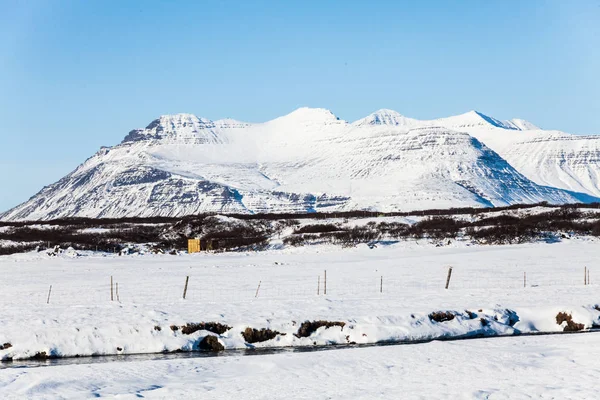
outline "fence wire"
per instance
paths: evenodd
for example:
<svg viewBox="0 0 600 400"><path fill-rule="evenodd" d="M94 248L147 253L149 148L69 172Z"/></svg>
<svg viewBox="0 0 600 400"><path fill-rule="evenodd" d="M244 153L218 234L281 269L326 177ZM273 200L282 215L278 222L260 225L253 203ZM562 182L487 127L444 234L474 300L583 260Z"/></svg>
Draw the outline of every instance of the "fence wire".
<svg viewBox="0 0 600 400"><path fill-rule="evenodd" d="M322 296L345 300L355 300L377 298L399 298L415 292L443 292L447 277L447 267L433 270L424 270L421 274L413 272L345 274L339 271L329 271L325 280L325 271L294 277L287 275L268 274L264 270L251 277L234 274L191 274L185 300L197 303L235 303L246 302L256 298L279 300L302 300ZM5 280L0 284L1 296L4 306L14 303L22 303L25 297L28 303L40 304L48 302L49 289L52 284L49 302L56 305L96 305L111 301L139 304L161 304L182 301L186 275L154 276L133 276L130 272L120 277L118 272L112 276L113 286L109 275L102 279L81 277L59 281L60 274L51 277L31 277L25 282L11 284ZM507 290L521 290L534 287L556 287L583 286L587 280L583 268L557 274L542 272L538 268L533 272L510 271L477 269L476 271L454 267L448 291L466 293L484 290L502 289Z"/></svg>

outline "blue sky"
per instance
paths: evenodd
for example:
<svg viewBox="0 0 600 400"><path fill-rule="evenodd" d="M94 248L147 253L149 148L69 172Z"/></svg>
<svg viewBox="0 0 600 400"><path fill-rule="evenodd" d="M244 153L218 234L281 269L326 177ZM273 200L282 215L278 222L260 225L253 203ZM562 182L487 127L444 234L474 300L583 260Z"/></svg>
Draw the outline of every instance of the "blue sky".
<svg viewBox="0 0 600 400"><path fill-rule="evenodd" d="M213 119L228 117L249 121L264 121L287 113L300 106L325 107L345 120L355 120L381 108L390 108L412 118L442 117L475 109L500 119L524 118L542 127L577 133L600 133L600 0L556 1L489 0L437 1L160 1L0 0L0 188L0 211L16 205L70 171L104 145L115 145L133 128L142 127L161 114L187 112Z"/></svg>

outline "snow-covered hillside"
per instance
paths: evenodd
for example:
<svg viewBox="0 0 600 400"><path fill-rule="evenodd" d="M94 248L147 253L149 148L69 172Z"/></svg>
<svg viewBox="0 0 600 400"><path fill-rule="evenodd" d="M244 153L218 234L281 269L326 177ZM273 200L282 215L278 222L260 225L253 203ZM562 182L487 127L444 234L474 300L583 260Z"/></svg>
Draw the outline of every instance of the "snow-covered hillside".
<svg viewBox="0 0 600 400"><path fill-rule="evenodd" d="M430 121L417 121L415 126L441 126L466 132L480 140L503 157L510 164L529 179L540 185L549 186L579 193L579 199L585 201L597 201L600 194L600 135L575 135L557 131L544 131L530 122L520 119L500 121L475 111L472 111L462 115Z"/></svg>
<svg viewBox="0 0 600 400"><path fill-rule="evenodd" d="M585 193L591 196L600 197L600 135L585 136L573 135L555 131L534 130L517 132L503 136L504 132L500 132L496 129L487 130L483 129L474 129L469 131L471 135L483 141L500 154L514 167L537 184L555 187L571 191Z"/></svg>
<svg viewBox="0 0 600 400"><path fill-rule="evenodd" d="M165 115L153 121L144 129L131 130L117 146L102 149L61 180L46 187L26 202L0 216L4 220L45 219L68 217L176 216L205 212L233 213L330 211L363 209L388 211L467 206L494 206L545 201L559 203L596 200L593 196L600 196L600 136L584 137L540 130L524 120L501 121L474 111L458 116L429 121L411 119L391 110L381 110L352 123L341 120L326 109L301 108L289 114L264 123L250 124L229 119L214 121L189 114Z"/></svg>

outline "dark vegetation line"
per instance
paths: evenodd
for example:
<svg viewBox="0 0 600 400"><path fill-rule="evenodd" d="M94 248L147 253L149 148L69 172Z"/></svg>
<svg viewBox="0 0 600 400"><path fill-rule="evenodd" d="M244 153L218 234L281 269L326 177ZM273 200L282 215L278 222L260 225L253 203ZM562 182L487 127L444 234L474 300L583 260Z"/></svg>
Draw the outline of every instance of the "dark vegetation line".
<svg viewBox="0 0 600 400"><path fill-rule="evenodd" d="M552 206L542 203L533 205L523 205L486 209L467 208L444 210L431 210L413 213L376 213L361 211L339 213L228 215L224 218L209 214L176 218L153 217L148 218L94 219L77 218L38 222L0 223L4 228L0 233L0 239L15 242L12 246L0 246L0 254L9 254L59 246L64 249L70 247L76 250L93 250L109 252L121 252L129 248L129 244L145 245L149 251L161 253L186 250L188 238L200 238L205 243L210 243L212 249L221 251L238 250L260 250L269 245L271 238L280 238L284 244L297 246L319 243L329 243L344 246L351 246L361 243L407 239L428 239L440 241L461 238L466 238L482 244L502 244L523 243L538 240L558 240L574 235L589 235L600 236L600 215L585 209L600 209L600 203ZM416 216L429 216L412 225L399 222L371 221L361 226L347 226L348 219L393 216ZM510 210L526 209L538 206L549 207L548 211L539 214L516 216L508 215L486 216L487 213ZM300 226L300 219L318 219L332 218L336 220L326 223L317 223ZM454 219L454 215L469 215L477 217L469 220ZM102 230L96 231L81 231L90 228Z"/></svg>
<svg viewBox="0 0 600 400"><path fill-rule="evenodd" d="M530 209L535 207L589 209L600 209L600 202L593 203L553 204L545 202L530 204L516 204L502 207L482 208L467 207L443 209L433 209L417 211L399 212L355 211L333 212L322 213L318 212L310 213L268 213L246 214L214 213L209 213L179 217L134 217L112 218L64 218L40 221L20 221L16 222L0 221L0 227L8 226L13 227L37 225L41 224L77 226L83 227L126 223L137 224L167 224L182 221L201 219L209 216L222 215L242 220L265 220L308 219L353 218L391 217L424 216L473 215L509 210Z"/></svg>

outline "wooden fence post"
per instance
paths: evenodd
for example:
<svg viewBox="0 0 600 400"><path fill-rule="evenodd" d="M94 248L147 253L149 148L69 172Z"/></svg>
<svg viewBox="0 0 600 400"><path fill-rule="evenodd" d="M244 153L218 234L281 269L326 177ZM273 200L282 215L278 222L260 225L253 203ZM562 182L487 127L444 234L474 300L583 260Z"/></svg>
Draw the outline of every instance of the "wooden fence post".
<svg viewBox="0 0 600 400"><path fill-rule="evenodd" d="M119 293L119 289L118 282L116 282L116 297L118 302L120 302Z"/></svg>
<svg viewBox="0 0 600 400"><path fill-rule="evenodd" d="M47 304L49 304L50 297L52 288L52 285L50 285L50 286L47 299Z"/></svg>
<svg viewBox="0 0 600 400"><path fill-rule="evenodd" d="M382 293L383 277L384 276L381 276L380 283L380 293Z"/></svg>
<svg viewBox="0 0 600 400"><path fill-rule="evenodd" d="M183 298L185 301L186 297L187 291L189 279L189 276L186 276L186 279L184 287Z"/></svg>
<svg viewBox="0 0 600 400"><path fill-rule="evenodd" d="M448 289L451 277L453 267L449 267L447 278L446 282L445 289Z"/></svg>
<svg viewBox="0 0 600 400"><path fill-rule="evenodd" d="M318 277L318 282L317 295L320 295L320 274Z"/></svg>
<svg viewBox="0 0 600 400"><path fill-rule="evenodd" d="M259 293L259 290L261 285L261 281L260 280L256 291L255 298L257 298Z"/></svg>

